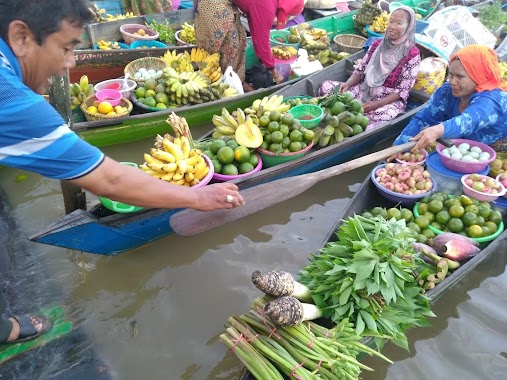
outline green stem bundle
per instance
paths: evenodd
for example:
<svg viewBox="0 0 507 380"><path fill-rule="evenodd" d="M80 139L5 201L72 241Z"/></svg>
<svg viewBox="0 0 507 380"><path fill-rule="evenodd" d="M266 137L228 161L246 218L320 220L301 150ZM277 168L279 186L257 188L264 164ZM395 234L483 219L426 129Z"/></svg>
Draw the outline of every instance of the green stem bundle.
<svg viewBox="0 0 507 380"><path fill-rule="evenodd" d="M377 356L389 362L390 360L376 351L358 342L361 338L356 334L352 323L345 320L331 330L311 322L304 322L291 327L283 327L277 326L264 316L262 311L266 301L256 297L249 313L239 316L231 316L228 321L230 327L219 338L234 352L256 379L270 379L277 380L285 378L303 380L312 380L316 379L329 380L349 379L354 380L359 378L361 370L367 370L372 371L372 369L358 362L356 358L361 352Z"/></svg>

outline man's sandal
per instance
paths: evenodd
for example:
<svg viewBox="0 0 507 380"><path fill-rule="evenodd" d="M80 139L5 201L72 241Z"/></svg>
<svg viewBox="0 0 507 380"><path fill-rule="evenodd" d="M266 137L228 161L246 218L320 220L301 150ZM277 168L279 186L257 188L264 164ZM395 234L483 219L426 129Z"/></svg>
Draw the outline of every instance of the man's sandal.
<svg viewBox="0 0 507 380"><path fill-rule="evenodd" d="M40 315L30 314L25 314L21 315L14 315L10 316L18 322L20 331L17 339L10 341L2 342L5 343L12 344L24 342L34 339L47 332L52 328L52 323L49 319L45 317ZM32 322L32 318L42 325L41 331L36 330Z"/></svg>

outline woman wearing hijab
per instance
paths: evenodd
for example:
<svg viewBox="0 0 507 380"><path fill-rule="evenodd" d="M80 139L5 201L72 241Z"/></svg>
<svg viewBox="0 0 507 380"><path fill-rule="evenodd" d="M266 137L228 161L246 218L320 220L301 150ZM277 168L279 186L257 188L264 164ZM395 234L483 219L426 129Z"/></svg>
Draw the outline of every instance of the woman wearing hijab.
<svg viewBox="0 0 507 380"><path fill-rule="evenodd" d="M507 138L507 85L501 77L501 72L496 53L490 47L479 45L471 45L458 50L450 59L448 80L436 91L423 109L415 115L393 144L401 144L409 141L417 141L416 150L433 144L438 138L463 138L481 142L489 145L495 143L499 148L502 144L502 139Z"/></svg>
<svg viewBox="0 0 507 380"><path fill-rule="evenodd" d="M420 64L420 51L415 45L415 14L411 7L400 6L391 14L384 38L373 43L362 60L348 80L343 83L328 81L324 82L319 90L319 95L325 95L331 92L338 84L340 92L348 91L363 104L364 111L370 122L370 128L378 123L392 120L399 114L405 111L409 93L415 82Z"/></svg>
<svg viewBox="0 0 507 380"><path fill-rule="evenodd" d="M246 15L255 52L260 61L271 73L277 83L283 82L283 77L276 71L274 59L270 44L270 32L275 18L277 19L276 28L283 29L287 22L288 17L300 14L304 7L304 0L196 0L194 7L197 46L204 49L210 53L220 53L220 63L223 73L230 65L243 82L245 78L246 33L241 23L239 10Z"/></svg>

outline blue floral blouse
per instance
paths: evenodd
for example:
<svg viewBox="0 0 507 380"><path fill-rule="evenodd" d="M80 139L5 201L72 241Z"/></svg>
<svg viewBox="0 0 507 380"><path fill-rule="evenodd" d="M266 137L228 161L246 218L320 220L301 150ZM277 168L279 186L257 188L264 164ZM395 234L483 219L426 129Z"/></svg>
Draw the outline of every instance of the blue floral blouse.
<svg viewBox="0 0 507 380"><path fill-rule="evenodd" d="M414 116L395 141L394 145L406 143L412 137L416 135L423 129L442 123L444 127L444 133L443 138L464 138L484 143L488 145L507 136L507 93L497 89L489 91L477 92L471 96L469 105L461 114L459 110L459 98L453 96L450 85L447 81L433 94L423 109Z"/></svg>

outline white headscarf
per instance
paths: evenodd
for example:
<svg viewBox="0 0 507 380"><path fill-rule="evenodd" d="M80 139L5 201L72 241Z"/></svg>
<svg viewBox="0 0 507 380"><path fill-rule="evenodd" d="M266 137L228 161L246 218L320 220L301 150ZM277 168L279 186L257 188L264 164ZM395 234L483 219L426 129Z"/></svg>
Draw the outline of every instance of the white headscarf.
<svg viewBox="0 0 507 380"><path fill-rule="evenodd" d="M361 86L363 97L363 101L367 101L371 98L370 93L371 88L378 87L382 85L393 70L408 53L415 44L415 13L412 8L405 6L400 6L393 12L403 11L407 12L409 20L407 28L403 35L394 40L389 38L386 34L382 41L373 53L365 69L365 78Z"/></svg>

